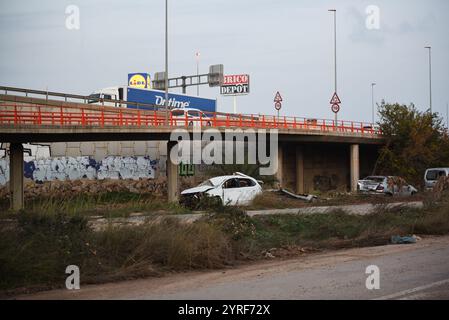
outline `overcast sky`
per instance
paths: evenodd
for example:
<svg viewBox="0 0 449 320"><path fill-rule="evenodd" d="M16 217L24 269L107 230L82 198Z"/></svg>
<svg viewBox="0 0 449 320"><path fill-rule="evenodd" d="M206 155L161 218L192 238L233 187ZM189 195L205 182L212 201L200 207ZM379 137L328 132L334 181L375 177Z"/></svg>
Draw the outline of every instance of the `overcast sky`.
<svg viewBox="0 0 449 320"><path fill-rule="evenodd" d="M412 102L424 111L429 106L428 71L428 51L423 47L432 45L433 83L433 109L446 117L446 104L449 97L449 0L418 1L402 0L369 1L351 0L328 1L322 0L169 0L170 76L196 74L195 52L201 52L200 70L207 74L209 64L224 63L225 74L249 73L251 80L251 94L237 98L237 107L240 112L274 114L273 101L276 90L280 91L284 99L281 114L332 119L329 102L333 91L333 18L328 9L337 8L338 70L338 90L342 103L339 119L371 121L371 83L376 82L375 99L408 104ZM34 1L0 0L0 85L57 91L79 94L88 94L97 89L126 83L129 72L147 72L153 74L164 69L164 0L92 1L39 0ZM232 111L232 97L220 97L218 88L201 87L200 92L204 97L217 98L219 111ZM80 8L80 30L66 29L66 6L74 4ZM366 7L374 4L380 8L380 29L369 30L366 26ZM196 95L196 87L188 88L188 93Z"/></svg>

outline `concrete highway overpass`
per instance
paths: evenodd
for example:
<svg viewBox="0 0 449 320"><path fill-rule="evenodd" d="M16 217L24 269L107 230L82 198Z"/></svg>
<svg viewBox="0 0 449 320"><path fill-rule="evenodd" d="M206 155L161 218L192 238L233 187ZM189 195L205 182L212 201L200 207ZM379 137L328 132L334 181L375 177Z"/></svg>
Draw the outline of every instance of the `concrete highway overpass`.
<svg viewBox="0 0 449 320"><path fill-rule="evenodd" d="M215 128L225 137L225 131L235 129L253 129L257 135L260 129L269 130L275 128L278 132L278 167L277 178L282 186L294 190L299 194L312 191L316 178L325 172L327 176L333 177L334 183L355 191L360 174L370 174L377 158L378 149L386 142L380 132L370 124L348 121L338 121L300 118L296 117L280 117L260 115L241 115L218 113L206 114L207 118L198 118L193 125L190 119L173 118L169 112L101 106L55 99L41 98L20 95L0 94L0 142L9 143L10 165L10 188L12 195L12 209L19 209L23 207L23 150L22 143L37 143L97 141L167 141L168 151L175 147L178 143L169 140L174 129L184 128L195 140L193 130ZM168 201L176 201L178 196L178 173L176 165L167 160Z"/></svg>

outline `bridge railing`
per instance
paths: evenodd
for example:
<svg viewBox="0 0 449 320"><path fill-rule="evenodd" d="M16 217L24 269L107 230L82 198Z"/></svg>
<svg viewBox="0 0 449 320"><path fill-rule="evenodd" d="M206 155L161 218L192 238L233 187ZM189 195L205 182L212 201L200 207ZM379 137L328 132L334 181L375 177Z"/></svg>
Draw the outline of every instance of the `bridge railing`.
<svg viewBox="0 0 449 320"><path fill-rule="evenodd" d="M80 95L63 93L59 92L55 92L43 90L37 90L5 86L0 86L0 91L6 95L12 95L21 96L29 98L33 98L55 101L59 101L88 104L88 103L92 102L93 97L89 96ZM115 99L111 99L99 98L101 99L96 99L95 104L100 105L113 106L117 107L126 106L129 102L121 100ZM145 103L137 102L132 102L132 105L138 108L150 108L152 109L156 107L160 109L165 109L165 106L158 106L154 104Z"/></svg>
<svg viewBox="0 0 449 320"><path fill-rule="evenodd" d="M157 127L161 126L180 127L192 127L196 126L228 128L232 127L243 128L275 128L283 130L301 130L323 132L340 132L373 135L381 135L380 129L369 123L342 120L337 121L322 119L313 119L301 117L296 117L253 114L231 114L212 112L201 112L196 116L190 116L186 112L181 116L177 116L173 109L169 112L163 111L108 107L90 105L84 109L71 106L51 106L47 105L5 102L0 104L0 124L7 125L76 126L91 127L95 126L100 127L112 126L121 127L133 126L138 127Z"/></svg>

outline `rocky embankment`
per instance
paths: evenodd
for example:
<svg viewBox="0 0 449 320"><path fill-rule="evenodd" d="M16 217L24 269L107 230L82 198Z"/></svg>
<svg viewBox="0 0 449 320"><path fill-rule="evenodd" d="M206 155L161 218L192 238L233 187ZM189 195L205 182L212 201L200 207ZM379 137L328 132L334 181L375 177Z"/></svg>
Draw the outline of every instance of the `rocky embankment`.
<svg viewBox="0 0 449 320"><path fill-rule="evenodd" d="M166 194L167 187L165 178L161 177L157 179L127 180L88 180L86 179L70 181L50 181L42 183L36 183L33 181L26 182L24 190L25 198L48 197L55 197L71 195L74 196L82 194L94 194L116 192L129 192L139 194L150 194L158 196L162 196ZM0 198L9 198L9 189L6 185L0 188Z"/></svg>

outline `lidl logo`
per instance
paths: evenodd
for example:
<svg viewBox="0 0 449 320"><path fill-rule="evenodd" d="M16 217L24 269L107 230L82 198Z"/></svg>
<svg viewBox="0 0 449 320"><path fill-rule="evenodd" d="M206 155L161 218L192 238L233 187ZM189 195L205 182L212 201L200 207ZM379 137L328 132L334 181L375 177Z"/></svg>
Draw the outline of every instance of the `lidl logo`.
<svg viewBox="0 0 449 320"><path fill-rule="evenodd" d="M130 87L139 88L151 88L151 84L150 75L145 73L139 73L135 74L129 74L128 77L128 84Z"/></svg>

